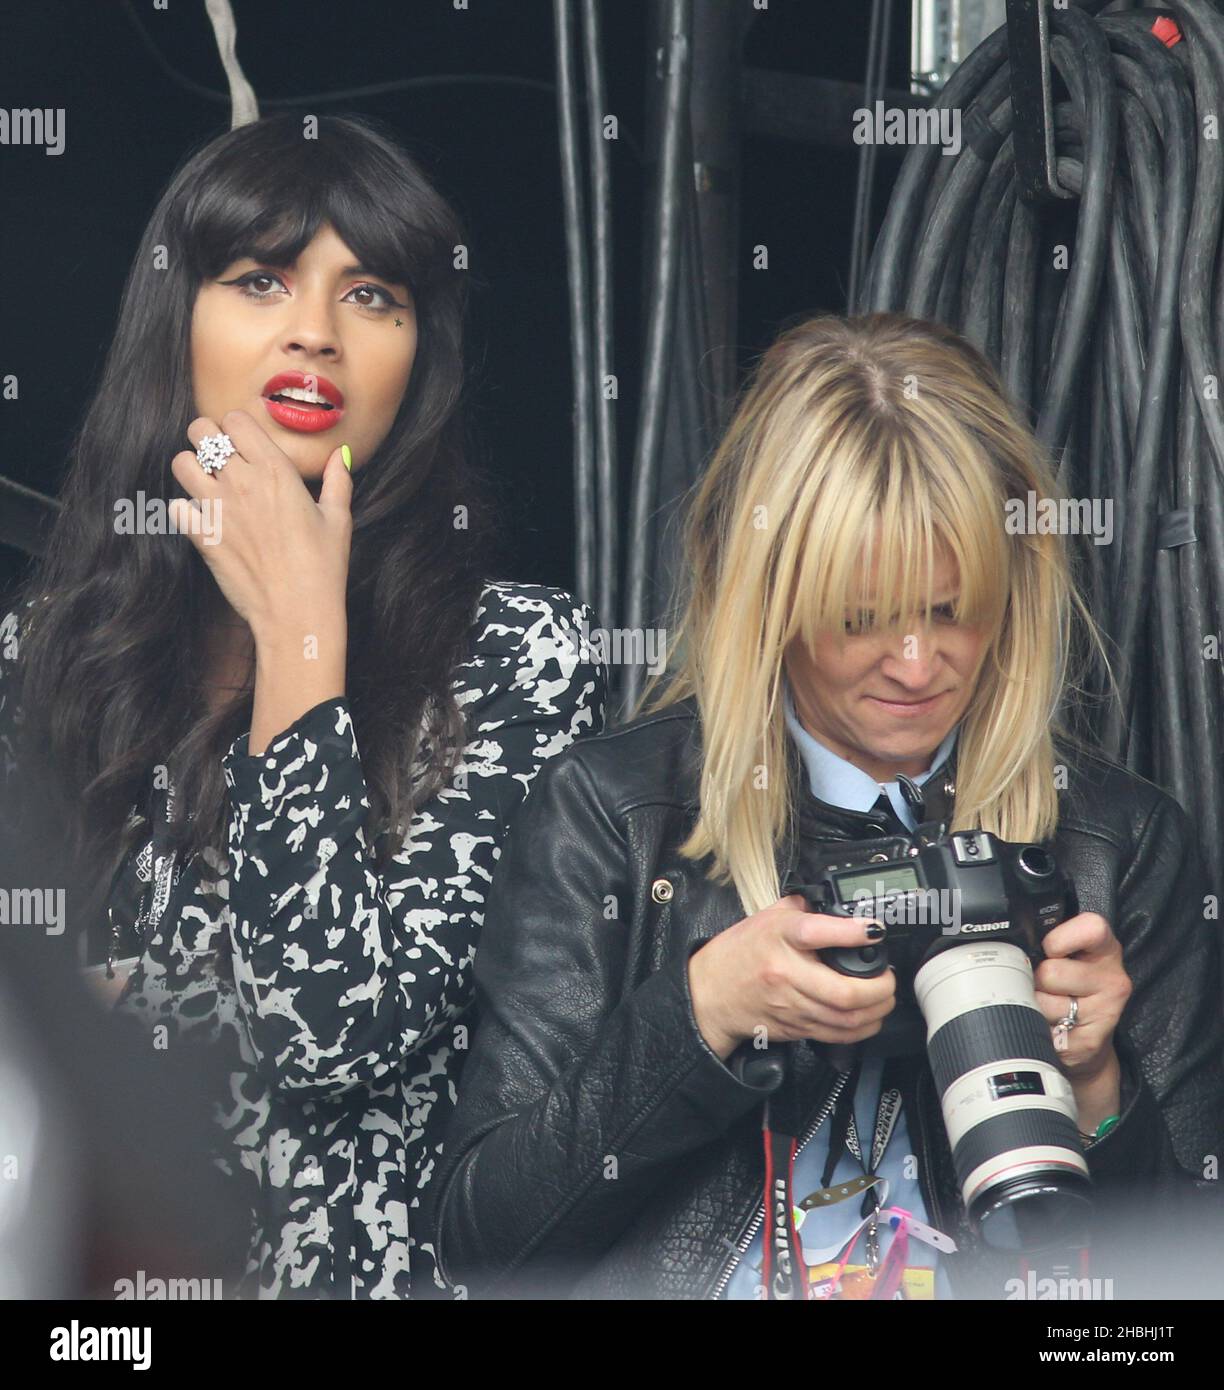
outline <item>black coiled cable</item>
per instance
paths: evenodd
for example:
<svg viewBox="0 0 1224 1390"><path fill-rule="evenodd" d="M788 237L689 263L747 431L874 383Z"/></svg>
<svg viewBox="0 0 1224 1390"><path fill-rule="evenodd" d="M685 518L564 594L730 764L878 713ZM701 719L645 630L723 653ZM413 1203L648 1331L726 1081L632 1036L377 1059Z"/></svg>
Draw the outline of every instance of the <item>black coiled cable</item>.
<svg viewBox="0 0 1224 1390"><path fill-rule="evenodd" d="M1111 754L1170 790L1195 818L1204 860L1217 893L1224 865L1221 727L1224 722L1224 411L1220 403L1224 306L1221 229L1224 218L1224 131L1211 123L1224 117L1224 14L1213 0L1176 0L1166 9L1102 14L1106 0L1081 0L1070 10L1051 9L1051 62L1062 91L1054 111L1058 182L1066 198L1038 209L1018 195L1007 30L997 30L957 68L934 105L960 112L963 143L955 157L933 144L912 146L903 165L854 311L899 310L950 324L986 351L1055 461L1061 484L1071 497L1110 499L1115 513L1112 545L1096 546L1091 535L1070 538L1085 577L1095 617L1107 633L1119 700L1112 700L1102 672L1093 679L1092 731ZM1159 17L1176 20L1182 38L1168 46L1151 31Z"/></svg>

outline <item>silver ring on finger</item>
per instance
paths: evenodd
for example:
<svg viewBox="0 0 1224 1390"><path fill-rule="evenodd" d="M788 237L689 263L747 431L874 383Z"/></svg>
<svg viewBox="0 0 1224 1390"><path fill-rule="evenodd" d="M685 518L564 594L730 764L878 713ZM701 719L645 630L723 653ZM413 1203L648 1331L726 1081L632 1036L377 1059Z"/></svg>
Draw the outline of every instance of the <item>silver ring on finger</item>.
<svg viewBox="0 0 1224 1390"><path fill-rule="evenodd" d="M229 457L235 453L236 449L230 437L225 432L202 437L195 449L197 459L204 472L211 476L219 472L225 465Z"/></svg>
<svg viewBox="0 0 1224 1390"><path fill-rule="evenodd" d="M1067 1030L1077 1026L1079 1007L1078 998L1071 996L1069 1000L1069 1008L1067 1014L1058 1022L1057 1027Z"/></svg>
<svg viewBox="0 0 1224 1390"><path fill-rule="evenodd" d="M1067 1049L1069 1031L1076 1026L1078 1019L1078 998L1070 997L1068 1013L1053 1026L1053 1042L1056 1051L1061 1052Z"/></svg>

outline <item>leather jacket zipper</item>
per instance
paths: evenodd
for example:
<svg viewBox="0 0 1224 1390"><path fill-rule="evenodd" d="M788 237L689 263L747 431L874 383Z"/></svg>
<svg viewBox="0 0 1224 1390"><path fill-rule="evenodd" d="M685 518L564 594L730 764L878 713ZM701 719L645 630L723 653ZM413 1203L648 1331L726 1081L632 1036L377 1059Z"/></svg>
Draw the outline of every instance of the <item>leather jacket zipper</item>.
<svg viewBox="0 0 1224 1390"><path fill-rule="evenodd" d="M712 1291L707 1297L712 1300L718 1300L728 1284L735 1269L750 1245L765 1216L765 1204L762 1200L736 1242L734 1254L720 1272ZM839 1072L818 1113L802 1137L796 1149L796 1156L829 1117L849 1077L850 1072Z"/></svg>

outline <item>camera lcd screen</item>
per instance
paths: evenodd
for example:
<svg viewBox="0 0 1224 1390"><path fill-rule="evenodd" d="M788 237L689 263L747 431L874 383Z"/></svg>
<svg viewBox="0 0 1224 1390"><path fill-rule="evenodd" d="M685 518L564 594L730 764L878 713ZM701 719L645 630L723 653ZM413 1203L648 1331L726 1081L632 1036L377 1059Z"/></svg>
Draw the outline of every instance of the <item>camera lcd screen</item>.
<svg viewBox="0 0 1224 1390"><path fill-rule="evenodd" d="M902 892L916 889L920 886L916 870L911 866L904 865L882 871L872 870L851 874L837 874L837 884L844 900L854 898L856 894L864 893L872 897L878 897L890 892Z"/></svg>
<svg viewBox="0 0 1224 1390"><path fill-rule="evenodd" d="M998 1100L1020 1095L1040 1095L1046 1093L1041 1075L1034 1071L997 1073L989 1078L989 1084L993 1099Z"/></svg>

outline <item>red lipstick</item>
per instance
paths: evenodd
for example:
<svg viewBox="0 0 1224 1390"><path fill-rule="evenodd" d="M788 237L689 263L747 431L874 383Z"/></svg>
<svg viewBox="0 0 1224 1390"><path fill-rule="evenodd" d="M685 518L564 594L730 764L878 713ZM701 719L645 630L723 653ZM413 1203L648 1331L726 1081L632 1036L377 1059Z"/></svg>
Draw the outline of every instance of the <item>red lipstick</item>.
<svg viewBox="0 0 1224 1390"><path fill-rule="evenodd" d="M275 374L263 387L262 398L269 415L285 428L299 432L320 432L334 427L344 415L343 393L324 376L295 370ZM304 396L314 399L298 399Z"/></svg>

